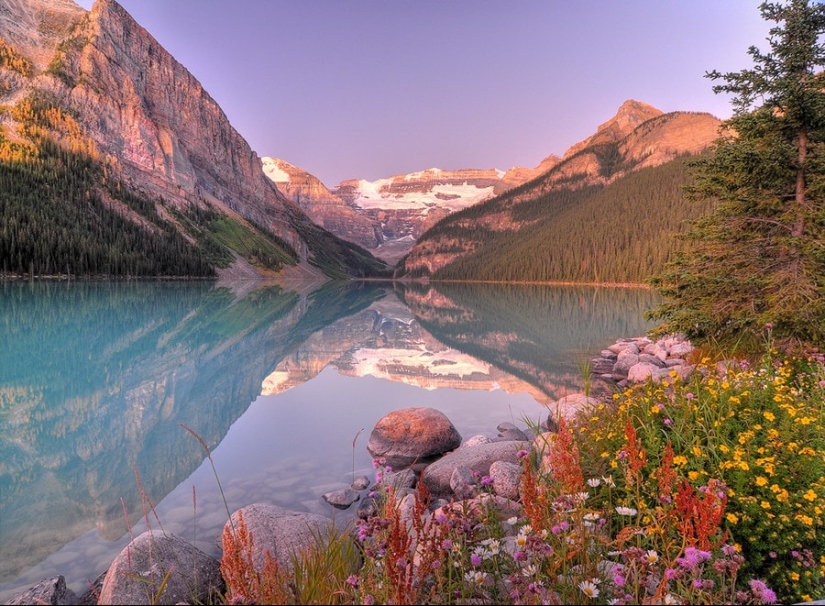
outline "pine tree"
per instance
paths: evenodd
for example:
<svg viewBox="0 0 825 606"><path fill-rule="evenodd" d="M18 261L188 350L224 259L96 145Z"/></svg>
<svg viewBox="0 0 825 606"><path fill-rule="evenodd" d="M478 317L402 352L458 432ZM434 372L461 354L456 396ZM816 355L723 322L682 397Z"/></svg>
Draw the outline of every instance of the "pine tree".
<svg viewBox="0 0 825 606"><path fill-rule="evenodd" d="M650 315L664 321L659 331L682 331L692 338L745 349L760 347L765 329L785 348L804 346L825 349L825 71L825 47L820 40L825 30L825 6L805 0L791 0L786 3L764 2L760 7L762 18L776 24L769 31L770 51L764 54L752 46L748 51L755 67L732 73L708 72L707 77L725 82L713 87L714 92L732 93L733 116L724 124L712 156L696 164L696 184L688 190L692 199L718 198L716 211L697 222L689 235L691 246L652 281L667 301Z"/></svg>

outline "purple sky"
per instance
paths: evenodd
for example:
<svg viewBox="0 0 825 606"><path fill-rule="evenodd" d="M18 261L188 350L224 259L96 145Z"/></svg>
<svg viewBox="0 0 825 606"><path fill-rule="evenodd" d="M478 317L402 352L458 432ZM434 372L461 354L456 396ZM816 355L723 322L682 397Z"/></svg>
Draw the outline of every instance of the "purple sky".
<svg viewBox="0 0 825 606"><path fill-rule="evenodd" d="M662 110L707 111L723 119L730 116L729 97L713 94L706 70L735 71L751 66L746 50L751 44L767 51L767 23L760 18L756 0L332 0L119 0L126 10L199 79L259 156L277 156L316 175L330 188L346 178L374 179L436 167L443 169L533 167L551 152L560 155L571 145L587 137L628 98L644 101ZM93 0L79 0L80 5L90 8Z"/></svg>

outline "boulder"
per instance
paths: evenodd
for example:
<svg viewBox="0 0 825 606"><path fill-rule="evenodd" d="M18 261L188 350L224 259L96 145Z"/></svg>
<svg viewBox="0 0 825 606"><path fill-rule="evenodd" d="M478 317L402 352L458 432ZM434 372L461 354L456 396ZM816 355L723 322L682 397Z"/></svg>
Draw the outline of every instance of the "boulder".
<svg viewBox="0 0 825 606"><path fill-rule="evenodd" d="M493 479L493 487L496 494L512 500L517 500L519 496L521 475L521 466L517 464L503 461L494 461L490 467L489 474Z"/></svg>
<svg viewBox="0 0 825 606"><path fill-rule="evenodd" d="M362 475L355 479L351 484L351 488L355 490L364 490L368 488L371 483L370 478L365 475Z"/></svg>
<svg viewBox="0 0 825 606"><path fill-rule="evenodd" d="M224 587L218 560L209 556L176 535L157 530L144 532L128 544L113 561L105 577L98 602L100 604L153 604L208 603L215 600Z"/></svg>
<svg viewBox="0 0 825 606"><path fill-rule="evenodd" d="M264 503L256 503L244 507L233 513L225 528L237 528L240 514L254 544L252 556L253 564L256 570L262 571L265 564L265 554L268 550L282 570L292 569L292 555L313 544L314 534L324 533L332 527L332 520L317 514L294 511Z"/></svg>
<svg viewBox="0 0 825 606"><path fill-rule="evenodd" d="M60 574L59 576L45 579L40 582L26 591L17 595L4 604L11 605L43 604L48 605L59 605L78 604L78 599L76 594L67 588L64 577Z"/></svg>
<svg viewBox="0 0 825 606"><path fill-rule="evenodd" d="M477 493L476 488L476 481L471 469L460 466L454 469L450 477L450 488L458 499L468 499L472 497Z"/></svg>
<svg viewBox="0 0 825 606"><path fill-rule="evenodd" d="M508 441L502 441L462 448L446 455L428 466L424 471L421 479L426 485L432 495L436 497L450 496L452 492L450 482L454 469L464 467L483 476L489 475L491 464L496 461L503 461L518 464L519 460L516 453L520 450L527 450L531 447L528 442Z"/></svg>
<svg viewBox="0 0 825 606"><path fill-rule="evenodd" d="M351 488L343 488L341 489L326 493L321 497L329 504L338 509L347 509L355 502L359 500L360 496L358 492Z"/></svg>
<svg viewBox="0 0 825 606"><path fill-rule="evenodd" d="M374 458L384 458L388 464L397 469L418 462L430 460L458 447L461 442L461 436L447 417L439 411L432 408L418 407L395 410L378 421L371 434L366 448Z"/></svg>
<svg viewBox="0 0 825 606"><path fill-rule="evenodd" d="M471 447L478 444L489 443L495 442L490 437L482 434L477 434L464 441L459 448Z"/></svg>
<svg viewBox="0 0 825 606"><path fill-rule="evenodd" d="M553 404L548 404L549 417L556 421L562 418L569 422L576 418L580 411L591 409L599 404L599 400L580 393L575 393L562 397Z"/></svg>
<svg viewBox="0 0 825 606"><path fill-rule="evenodd" d="M630 383L643 383L649 379L656 371L662 369L659 366L645 362L639 362L631 367L628 371L627 380Z"/></svg>
<svg viewBox="0 0 825 606"><path fill-rule="evenodd" d="M622 352L618 356L612 370L613 375L616 380L626 377L628 372L631 367L639 362L639 357L638 353Z"/></svg>

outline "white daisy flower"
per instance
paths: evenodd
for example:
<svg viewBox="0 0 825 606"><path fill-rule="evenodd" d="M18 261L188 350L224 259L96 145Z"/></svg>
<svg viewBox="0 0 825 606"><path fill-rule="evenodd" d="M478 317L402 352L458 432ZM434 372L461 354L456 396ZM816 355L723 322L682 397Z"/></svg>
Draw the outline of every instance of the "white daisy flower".
<svg viewBox="0 0 825 606"><path fill-rule="evenodd" d="M586 581L582 581L579 585L580 590L590 599L594 599L599 596L600 592L596 585L592 581L588 580Z"/></svg>
<svg viewBox="0 0 825 606"><path fill-rule="evenodd" d="M628 507L619 506L614 509L619 515L626 516L633 516L637 515L638 511L636 509Z"/></svg>

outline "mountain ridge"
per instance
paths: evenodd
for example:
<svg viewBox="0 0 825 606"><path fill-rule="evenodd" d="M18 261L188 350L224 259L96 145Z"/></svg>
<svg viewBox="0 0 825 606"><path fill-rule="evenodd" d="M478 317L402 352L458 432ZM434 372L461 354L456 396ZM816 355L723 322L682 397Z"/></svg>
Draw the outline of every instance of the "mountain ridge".
<svg viewBox="0 0 825 606"><path fill-rule="evenodd" d="M283 273L300 264L316 275L378 275L385 271L383 263L313 224L300 208L282 195L264 174L259 157L230 123L225 113L194 76L170 54L114 0L97 0L88 13L68 0L14 0L7 8L8 19L0 19L0 37L24 40L22 50L6 42L15 52L28 54L34 67L26 77L5 66L0 71L0 82L7 82L7 91L0 87L0 103L11 103L14 108L23 100L34 97L70 115L80 130L75 139L90 139L103 162L105 175L116 176L118 184L154 203L157 224L175 227L194 248L202 247L202 239L212 239L212 246L223 249L224 264L228 251L251 260L259 274ZM246 232L244 239L259 237L272 240L265 246L281 248L280 261L261 264L261 254L237 249L239 232ZM6 138L23 140L21 123L6 113L1 122ZM54 14L64 15L59 34L48 37L36 35L36 31L49 29ZM27 38L9 24L23 21L33 33ZM194 218L205 212L214 219L211 226L199 224ZM77 144L75 140L61 141L63 149ZM210 229L222 229L223 233L209 233ZM60 141L60 133L50 133ZM230 226L236 233L227 235Z"/></svg>
<svg viewBox="0 0 825 606"><path fill-rule="evenodd" d="M528 193L512 196L512 203L519 203L570 183L607 185L633 171L666 163L681 155L700 153L715 140L720 121L708 113L683 111L666 113L642 101L630 99L620 105L615 115L600 124L592 135L570 146L561 157L551 153L532 169L517 166L506 170L486 169L445 170L434 168L370 181L363 179L348 179L331 188L306 171L277 158L264 157L264 164L273 167L268 174L280 191L301 207L316 222L341 237L363 246L390 263L397 262L411 250L424 233L453 213L490 200L523 186ZM493 226L501 222L501 217L491 216L485 222Z"/></svg>

